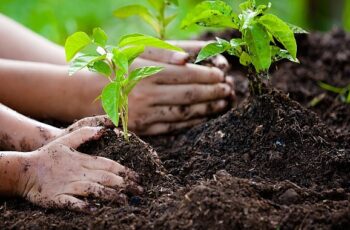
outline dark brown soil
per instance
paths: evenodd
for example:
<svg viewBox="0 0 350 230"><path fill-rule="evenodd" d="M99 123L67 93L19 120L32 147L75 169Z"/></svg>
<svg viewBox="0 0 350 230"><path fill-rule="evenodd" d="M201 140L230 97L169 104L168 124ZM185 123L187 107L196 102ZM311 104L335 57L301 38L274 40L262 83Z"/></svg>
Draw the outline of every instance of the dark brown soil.
<svg viewBox="0 0 350 230"><path fill-rule="evenodd" d="M292 98L300 101L301 105L281 92L274 90L267 94L241 103L239 109L231 110L226 114L178 135L150 138L146 140L158 151L160 162L151 147L132 135L130 143L124 142L121 136L110 131L101 140L88 143L80 148L81 151L111 158L137 171L142 177L141 185L145 187L145 193L139 196L129 194L129 203L125 205L92 201L99 208L92 214L73 213L65 210L48 210L36 207L22 200L4 200L0 202L0 229L18 228L25 229L80 229L84 228L101 229L350 229L350 142L348 118L350 114L346 106L343 115L334 110L343 120L336 118L334 122L321 111L321 106L329 107L337 102L335 95L329 94L330 104L324 105L328 100L322 101L318 108L312 108L317 114L306 108L310 98L319 93L317 86L310 83L305 85L307 90L302 89L303 84L299 78L315 83L318 79L314 75L339 76L345 80L346 66L350 63L336 59L330 68L323 58L321 67L314 67L315 59L328 52L337 56L336 46L320 42L329 37L336 37L337 41L344 52L350 48L342 44L348 35L336 35L341 32L337 31L325 36L313 35L301 41L301 61L306 64L296 65L282 64L274 74L279 77L273 84L287 90ZM321 48L309 49L307 44L313 47L320 45ZM236 84L244 86L244 78ZM241 98L247 95L242 87ZM335 84L346 83L342 79ZM331 44L334 39L327 40Z"/></svg>

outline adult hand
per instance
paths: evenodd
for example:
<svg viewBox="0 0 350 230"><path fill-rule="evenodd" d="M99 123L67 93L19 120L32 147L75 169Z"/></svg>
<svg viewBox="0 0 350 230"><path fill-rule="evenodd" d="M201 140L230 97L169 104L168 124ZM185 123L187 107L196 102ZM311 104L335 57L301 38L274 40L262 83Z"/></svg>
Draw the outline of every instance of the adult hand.
<svg viewBox="0 0 350 230"><path fill-rule="evenodd" d="M219 55L213 59L215 67L209 67L187 63L187 61L190 57L189 53L198 53L201 48L207 44L207 42L195 41L175 41L171 43L183 48L187 53L173 52L159 49L149 48L136 62L134 67L148 66L162 66L166 68L163 71L152 77L145 79L139 83L131 93L129 97L129 128L140 135L155 135L169 132L193 126L202 122L207 117L213 114L221 112L226 109L229 103L227 99L234 97L233 85L232 78L226 81L225 72L228 68L228 62L223 56Z"/></svg>
<svg viewBox="0 0 350 230"><path fill-rule="evenodd" d="M78 147L83 143L90 140L100 138L103 133L103 128L99 127L83 127L59 138L39 149L30 153L25 157L24 166L24 174L20 181L18 194L38 205L49 208L68 208L72 210L83 211L87 210L89 204L76 197L84 197L91 196L106 200L113 200L119 202L125 202L126 196L120 192L123 190L129 190L133 193L141 193L143 189L136 185L137 177L136 173L113 161L105 158L86 155L75 150Z"/></svg>

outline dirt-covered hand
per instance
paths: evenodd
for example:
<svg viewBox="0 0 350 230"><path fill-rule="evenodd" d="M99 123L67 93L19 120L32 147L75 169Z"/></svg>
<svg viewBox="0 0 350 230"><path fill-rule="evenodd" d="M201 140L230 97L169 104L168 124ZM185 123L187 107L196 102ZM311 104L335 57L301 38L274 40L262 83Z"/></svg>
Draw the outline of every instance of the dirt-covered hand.
<svg viewBox="0 0 350 230"><path fill-rule="evenodd" d="M227 108L228 103L227 98L232 95L232 90L231 85L225 82L225 76L224 72L217 68L192 64L178 65L167 64L143 59L138 59L133 67L148 66L161 66L165 67L163 71L155 75L140 82L129 95L129 128L133 131L140 135L153 135L165 133L195 125L202 122L205 118L213 114L221 112Z"/></svg>
<svg viewBox="0 0 350 230"><path fill-rule="evenodd" d="M136 185L137 177L136 173L117 163L109 159L93 156L86 155L75 150L83 143L90 140L100 138L103 133L103 128L99 127L83 127L57 139L43 147L35 151L28 153L25 162L24 174L21 178L18 193L25 198L38 205L49 208L68 208L72 210L85 211L88 207L88 203L78 198L90 196L106 200L113 200L117 202L126 202L126 197L122 192L125 190L129 190L134 193L142 192L142 188Z"/></svg>

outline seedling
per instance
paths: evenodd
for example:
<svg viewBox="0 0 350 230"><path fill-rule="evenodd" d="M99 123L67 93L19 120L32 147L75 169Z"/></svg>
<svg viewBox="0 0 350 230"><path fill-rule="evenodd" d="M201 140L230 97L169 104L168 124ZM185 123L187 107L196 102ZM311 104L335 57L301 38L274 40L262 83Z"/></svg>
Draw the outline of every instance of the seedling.
<svg viewBox="0 0 350 230"><path fill-rule="evenodd" d="M166 15L166 11L169 6L178 6L178 0L148 0L149 4L153 7L149 11L145 6L139 5L131 5L120 8L114 11L114 15L118 18L126 18L132 16L138 16L143 19L143 21L150 25L154 30L160 39L164 40L166 36L166 30L169 24L176 18L177 14L175 14L168 16Z"/></svg>
<svg viewBox="0 0 350 230"><path fill-rule="evenodd" d="M248 67L249 72L248 76L250 83L250 87L252 95L258 95L262 93L262 78L269 79L268 70L273 63L283 59L287 59L294 62L299 62L297 58L297 46L294 33L306 33L301 28L286 23L276 16L267 12L271 7L271 2L267 5L256 5L255 0L248 0L240 5L240 10L239 14L234 13L232 7L222 1L205 1L197 5L187 16L182 23L182 29L195 24L201 26L207 27L228 28L233 30L237 30L241 33L241 37L232 39L229 41L219 38L214 42L208 45L201 50L197 58L196 63L216 55L226 52L230 55L237 56L241 64Z"/></svg>
<svg viewBox="0 0 350 230"><path fill-rule="evenodd" d="M319 82L319 86L323 89L327 91L332 92L338 95L340 99L343 103L350 104L350 84L345 87L337 87L321 82Z"/></svg>
<svg viewBox="0 0 350 230"><path fill-rule="evenodd" d="M101 99L103 109L118 128L120 118L121 120L125 139L128 140L128 95L137 84L143 79L160 72L163 68L161 67L150 66L136 69L130 72L129 67L138 56L143 53L146 47L152 47L178 51L182 51L181 49L156 38L140 34L133 34L122 37L116 47L107 45L108 38L105 32L99 28L94 28L92 38L83 32L77 32L67 38L65 46L66 57L67 61L71 61L69 69L69 75L72 75L78 71L86 67L91 71L96 72L109 79L109 83L104 88L98 99Z"/></svg>

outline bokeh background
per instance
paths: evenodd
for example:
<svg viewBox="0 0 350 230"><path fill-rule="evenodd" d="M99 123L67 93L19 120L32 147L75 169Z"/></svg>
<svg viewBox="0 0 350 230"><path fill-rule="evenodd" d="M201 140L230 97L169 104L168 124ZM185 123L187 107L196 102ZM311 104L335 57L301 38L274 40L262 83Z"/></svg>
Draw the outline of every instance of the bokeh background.
<svg viewBox="0 0 350 230"><path fill-rule="evenodd" d="M113 10L124 5L139 3L147 6L147 0L0 0L0 13L4 14L12 18L40 34L57 43L63 44L68 35L80 30L90 33L94 27L100 26L107 31L113 41L116 41L119 37L128 33L136 32L152 34L152 30L144 23L135 17L124 20L114 18L112 14ZM274 6L272 11L288 22L298 25L311 31L315 30L324 31L330 30L335 26L350 30L350 0L270 0ZM177 28L180 21L195 4L200 2L200 0L179 0L180 6L178 20L172 24L168 32L168 39L183 39L192 38L202 31L197 28L192 28L184 31ZM227 2L237 8L238 4L244 0L227 0ZM257 0L258 3L265 3L269 0Z"/></svg>

